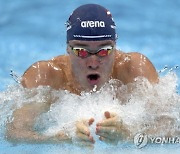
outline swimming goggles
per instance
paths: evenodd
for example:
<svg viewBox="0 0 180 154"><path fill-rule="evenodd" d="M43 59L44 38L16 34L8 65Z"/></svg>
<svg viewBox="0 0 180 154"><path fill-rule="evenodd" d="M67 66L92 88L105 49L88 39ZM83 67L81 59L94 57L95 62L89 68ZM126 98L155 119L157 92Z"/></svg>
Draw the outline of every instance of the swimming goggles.
<svg viewBox="0 0 180 154"><path fill-rule="evenodd" d="M92 53L88 50L84 48L80 47L74 47L70 46L75 55L82 58L85 58L91 55L97 55L99 57L104 57L108 55L112 52L113 48L112 46L106 46L102 48L101 48L98 50L96 51L98 52Z"/></svg>

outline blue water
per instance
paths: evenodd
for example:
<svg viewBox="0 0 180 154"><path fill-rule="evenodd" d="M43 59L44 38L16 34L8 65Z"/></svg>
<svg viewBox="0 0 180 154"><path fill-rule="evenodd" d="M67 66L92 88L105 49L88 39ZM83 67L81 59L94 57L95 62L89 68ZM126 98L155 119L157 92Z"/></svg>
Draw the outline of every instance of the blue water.
<svg viewBox="0 0 180 154"><path fill-rule="evenodd" d="M103 2L92 0L82 1L84 0L68 1L70 2L55 0L33 0L29 1L21 0L0 0L0 67L1 65L0 74L0 79L1 81L0 90L4 90L7 85L13 83L13 81L9 75L11 69L20 75L33 63L39 60L48 59L52 58L54 56L66 53L66 33L64 24L72 11L72 10L82 4L89 3L98 3L108 8L114 16L114 20L116 21L119 38L117 42L119 48L127 52L130 51L138 51L146 55L153 63L158 70L162 69L167 64L170 68L179 65L180 52L180 48L179 44L180 40L180 21L179 14L180 0L152 0L148 1L140 0L119 0L103 1Z"/></svg>
<svg viewBox="0 0 180 154"><path fill-rule="evenodd" d="M95 3L100 4L106 7L111 11L117 26L117 30L119 37L117 42L118 48L126 52L133 51L137 51L146 55L152 62L158 71L162 69L167 65L169 69L179 65L180 53L180 17L179 19L180 11L180 0L151 0L147 1L143 0L111 0L107 1L83 0L70 1L48 0L0 0L0 78L0 91L4 91L7 87L7 86L15 83L9 74L11 70L15 71L20 77L26 69L33 63L39 60L46 60L58 55L66 54L66 38L65 23L71 12L77 7L82 4L91 3ZM11 146L9 153L11 153L14 148L17 152L18 148L22 151L25 146L27 152L33 151L33 146L29 150L27 145L23 146ZM179 69L175 69L176 73L180 78L180 73ZM3 146L9 148L9 143ZM168 151L165 147L164 154ZM2 149L0 146L0 154ZM52 147L53 151L55 146ZM37 148L35 151L38 152Z"/></svg>

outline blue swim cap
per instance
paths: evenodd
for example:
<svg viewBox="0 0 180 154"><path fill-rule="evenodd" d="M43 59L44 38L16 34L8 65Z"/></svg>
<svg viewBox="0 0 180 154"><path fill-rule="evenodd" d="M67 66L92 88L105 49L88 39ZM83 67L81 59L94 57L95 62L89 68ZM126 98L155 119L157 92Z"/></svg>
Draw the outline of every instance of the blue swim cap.
<svg viewBox="0 0 180 154"><path fill-rule="evenodd" d="M72 14L69 18L66 24L67 28L67 42L69 42L71 40L83 40L94 41L107 40L111 40L115 41L117 39L117 35L115 29L116 27L111 14L107 9L99 5L95 4L85 4L87 5L83 5L74 10Z"/></svg>

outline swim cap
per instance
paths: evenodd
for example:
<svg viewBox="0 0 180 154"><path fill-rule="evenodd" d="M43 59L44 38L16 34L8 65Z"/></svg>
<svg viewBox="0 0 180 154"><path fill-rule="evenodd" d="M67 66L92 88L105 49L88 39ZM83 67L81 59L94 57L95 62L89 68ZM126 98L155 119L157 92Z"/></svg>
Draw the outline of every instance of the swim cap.
<svg viewBox="0 0 180 154"><path fill-rule="evenodd" d="M85 4L87 5L83 5L74 10L72 14L69 18L66 24L67 28L67 42L69 42L71 40L87 40L91 41L110 40L116 40L117 36L115 30L116 27L111 14L107 9L99 5L95 4Z"/></svg>

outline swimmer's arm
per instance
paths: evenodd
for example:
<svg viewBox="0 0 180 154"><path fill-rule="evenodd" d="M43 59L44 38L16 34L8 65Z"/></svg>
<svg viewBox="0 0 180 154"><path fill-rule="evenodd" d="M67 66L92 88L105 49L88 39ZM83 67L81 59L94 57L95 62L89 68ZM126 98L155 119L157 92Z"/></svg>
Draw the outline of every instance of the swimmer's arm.
<svg viewBox="0 0 180 154"><path fill-rule="evenodd" d="M36 117L40 115L39 114L45 110L47 110L47 107L43 105L43 106L38 104L32 105L32 104L30 105L26 105L20 109L18 109L14 112L13 116L13 120L12 122L7 124L6 137L8 141L15 142L21 142L40 143L49 143L47 142L53 143L53 142L57 143L61 142L70 141L70 138L67 137L64 132L60 132L54 136L48 136L42 135L37 132L33 130L33 128L35 121Z"/></svg>
<svg viewBox="0 0 180 154"><path fill-rule="evenodd" d="M22 77L21 84L26 88L35 88L41 85L42 86L49 86L54 89L58 90L59 89L63 89L64 85L65 76L63 70L57 66L51 61L39 61L41 62L36 62L36 63L29 67L23 75Z"/></svg>

